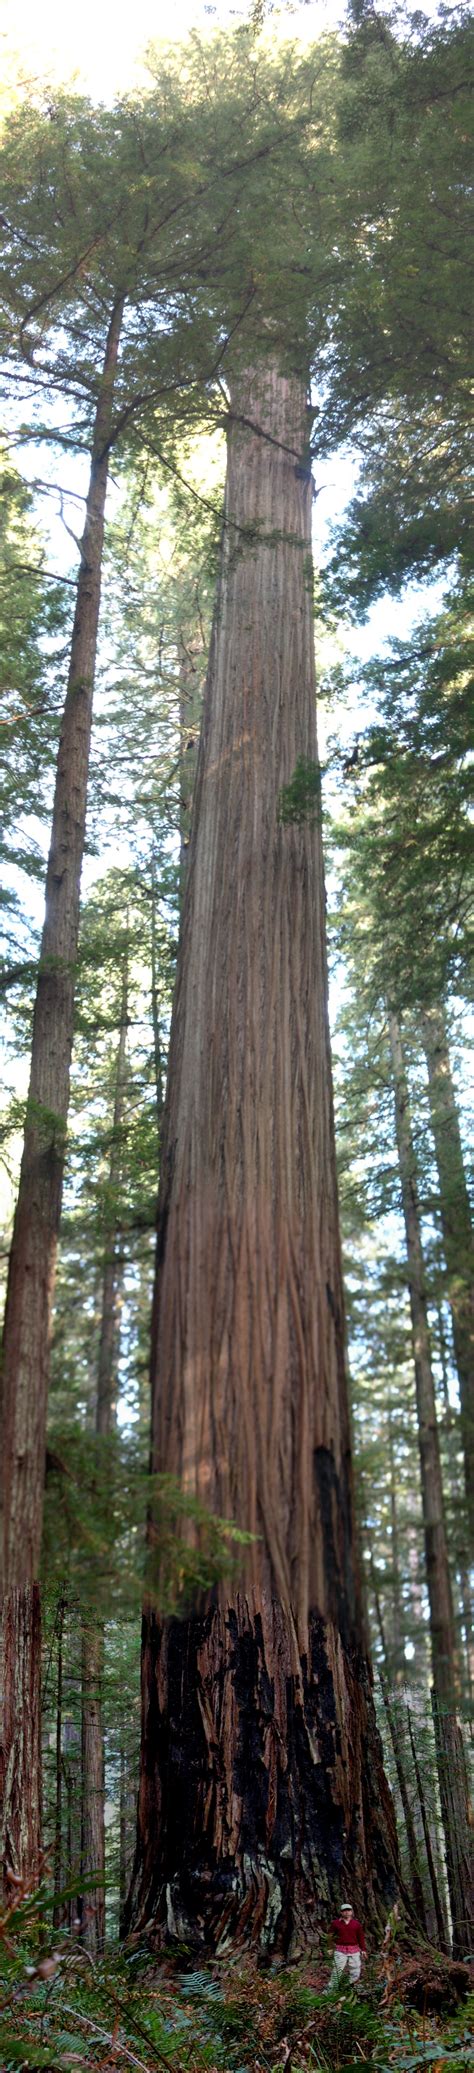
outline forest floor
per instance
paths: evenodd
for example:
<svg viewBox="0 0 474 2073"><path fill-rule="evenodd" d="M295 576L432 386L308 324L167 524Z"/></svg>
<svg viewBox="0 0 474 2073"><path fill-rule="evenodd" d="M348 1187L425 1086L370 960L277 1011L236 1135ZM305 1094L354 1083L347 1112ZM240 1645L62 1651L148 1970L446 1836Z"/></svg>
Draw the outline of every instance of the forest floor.
<svg viewBox="0 0 474 2073"><path fill-rule="evenodd" d="M149 1950L140 1945L125 1952L114 1947L101 1962L94 1961L69 1935L49 1929L50 1909L36 1897L19 1901L0 1921L0 2073L18 2073L18 2067L61 2073L78 2067L111 2073L241 2073L351 2073L360 2073L364 2066L387 2073L472 2073L474 2062L474 1993L457 2000L454 1976L438 2012L431 2006L442 1964L433 1953L402 1954L368 1962L362 1987L327 1994L328 1961L262 1970L240 1953L198 1970L184 1950L171 1961L151 1963ZM408 2005L415 1993L419 2007Z"/></svg>

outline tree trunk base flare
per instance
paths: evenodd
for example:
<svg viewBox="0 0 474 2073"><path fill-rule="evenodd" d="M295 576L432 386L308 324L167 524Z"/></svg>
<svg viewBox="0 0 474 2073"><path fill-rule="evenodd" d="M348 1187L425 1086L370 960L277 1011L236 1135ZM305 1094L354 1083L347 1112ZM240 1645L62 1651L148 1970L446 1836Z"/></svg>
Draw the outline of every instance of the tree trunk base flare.
<svg viewBox="0 0 474 2073"><path fill-rule="evenodd" d="M399 1889L394 1811L384 1772L368 1667L345 1651L337 1630L314 1615L310 1616L308 1654L295 1663L294 1626L279 1603L258 1602L255 1590L250 1598L236 1594L233 1606L214 1607L204 1615L160 1624L154 1614L145 1616L142 1667L144 1725L136 1860L123 1928L150 1929L155 1948L174 1938L221 1954L231 1942L279 1950L294 1957L312 1947L345 1893L376 1930Z"/></svg>
<svg viewBox="0 0 474 2073"><path fill-rule="evenodd" d="M14 1589L5 1594L3 1610L3 1767L2 1846L3 1879L6 1895L11 1898L11 1885L21 1880L34 1887L41 1875L41 1610L39 1586L35 1584Z"/></svg>

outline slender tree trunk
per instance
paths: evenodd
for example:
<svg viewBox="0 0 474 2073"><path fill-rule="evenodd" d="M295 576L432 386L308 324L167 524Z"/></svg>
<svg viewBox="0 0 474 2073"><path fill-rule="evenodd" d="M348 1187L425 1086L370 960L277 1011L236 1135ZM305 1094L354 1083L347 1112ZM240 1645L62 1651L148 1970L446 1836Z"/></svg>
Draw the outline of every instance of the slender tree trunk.
<svg viewBox="0 0 474 2073"><path fill-rule="evenodd" d="M462 1736L456 1713L459 1681L456 1655L453 1608L443 1506L443 1494L422 1247L417 1196L417 1181L400 1026L397 1016L389 1011L389 1031L395 1101L396 1125L402 1201L405 1225L414 1355L426 1568L429 1601L438 1770L455 1954L461 1956L471 1949L474 1932L474 1879L467 1771Z"/></svg>
<svg viewBox="0 0 474 2073"><path fill-rule="evenodd" d="M179 647L179 699L181 750L180 807L180 901L183 902L188 860L193 798L196 778L197 756L202 709L203 684L202 669L203 665L202 646L190 638L185 642L183 637Z"/></svg>
<svg viewBox="0 0 474 2073"><path fill-rule="evenodd" d="M128 944L126 945L123 967L119 1033L115 1074L114 1102L108 1180L108 1191L111 1208L110 1222L111 1226L103 1267L101 1314L97 1376L96 1431L98 1436L108 1437L116 1424L117 1359L119 1335L118 1302L123 1269L122 1249L118 1234L117 1195L123 1170L123 1127L126 1085L128 1010Z"/></svg>
<svg viewBox="0 0 474 2073"><path fill-rule="evenodd" d="M143 1723L137 1849L127 1920L140 1923L155 1915L157 1938L168 1931L216 1946L232 1935L294 1949L314 1936L346 1884L373 1915L396 1888L396 1840L375 1721L355 1546L329 1047L323 869L319 816L303 807L300 824L284 825L278 804L298 765L315 769L316 741L311 555L311 486L300 462L307 439L305 387L270 368L233 385L221 574L206 687L182 923L163 1138L152 1356L154 1466L178 1476L185 1490L253 1536L232 1577L183 1621L162 1622L150 1607L143 1625Z"/></svg>
<svg viewBox="0 0 474 2073"><path fill-rule="evenodd" d="M164 1070L160 1015L159 990L158 982L159 966L157 931L157 885L155 852L153 847L151 859L151 990L155 1080L157 1128L159 1148L161 1144L161 1135L164 1101Z"/></svg>
<svg viewBox="0 0 474 2073"><path fill-rule="evenodd" d="M73 1782L70 1768L63 1757L62 1766L66 1795L66 1849L67 1883L70 1889L77 1867L77 1859L73 1864ZM77 1920L77 1898L69 1892L69 1896L66 1905L66 1921L68 1927L71 1931Z"/></svg>
<svg viewBox="0 0 474 2073"><path fill-rule="evenodd" d="M439 1301L436 1305L436 1341L441 1367L444 1412L442 1430L444 1437L446 1472L443 1479L452 1522L451 1531L451 1567L455 1566L455 1583L457 1587L457 1605L455 1609L456 1629L462 1640L462 1645L459 1650L466 1727L471 1736L473 1731L472 1648L473 1623L469 1581L469 1562L466 1544L466 1524L464 1508L459 1507L459 1419L450 1401L449 1388L448 1354L442 1305Z"/></svg>
<svg viewBox="0 0 474 2073"><path fill-rule="evenodd" d="M103 1949L105 1937L105 1845L104 1822L104 1754L102 1708L103 1663L104 1657L103 1630L91 1620L83 1622L82 1641L82 1860L81 1875L82 1893L81 1938L87 1949L96 1955Z"/></svg>
<svg viewBox="0 0 474 2073"><path fill-rule="evenodd" d="M393 1584L393 1613L390 1657L393 1670L398 1682L403 1678L405 1669L404 1648L404 1629L403 1606L400 1576L398 1521L397 1511L395 1461L393 1433L393 1415L391 1402L388 1411L388 1442L390 1489L391 1557Z"/></svg>
<svg viewBox="0 0 474 2073"><path fill-rule="evenodd" d="M466 1184L455 1092L452 1078L444 1012L439 1004L424 1011L422 1019L422 1035L428 1070L430 1108L439 1181L441 1222L451 1308L454 1350L459 1383L462 1439L465 1469L466 1501L470 1549L474 1557L474 1250L469 1198Z"/></svg>
<svg viewBox="0 0 474 2073"><path fill-rule="evenodd" d="M474 1685L474 1627L473 1604L469 1572L463 1562L460 1567L459 1581L464 1642L464 1652L467 1718L470 1725L471 1739L474 1734L474 1712L473 1707Z"/></svg>
<svg viewBox="0 0 474 2073"><path fill-rule="evenodd" d="M61 1919L62 1862L62 1786L63 1780L62 1757L63 1674L63 1643L65 1608L65 1599L61 1596L58 1611L57 1629L58 1637L57 1688L56 1713L56 1773L55 1818L54 1871L54 1899L53 1920L54 1926L59 1926Z"/></svg>
<svg viewBox="0 0 474 2073"><path fill-rule="evenodd" d="M445 1910L438 1882L422 1780L412 1723L410 1708L407 1705L407 1717L409 1734L419 1806L423 1830L428 1868L433 1899L438 1936L441 1949L447 1952L449 1947L449 1938Z"/></svg>
<svg viewBox="0 0 474 2073"><path fill-rule="evenodd" d="M128 1877L127 1820L128 1786L126 1758L123 1746L120 1748L120 1788L119 1811L119 1918L122 1922L126 1899Z"/></svg>
<svg viewBox="0 0 474 2073"><path fill-rule="evenodd" d="M104 1659L104 1629L90 1617L83 1622L82 1649L82 1760L83 1830L82 1863L83 1896L81 1935L86 1948L97 1955L103 1948L105 1935L105 1829L104 1820L105 1776L102 1692ZM119 1338L118 1301L122 1269L122 1257L117 1238L117 1192L123 1165L123 1122L126 1080L126 1057L128 1010L128 948L124 961L115 1084L112 1134L108 1179L112 1226L103 1269L101 1318L99 1344L96 1411L96 1433L99 1438L108 1439L116 1424L117 1362Z"/></svg>
<svg viewBox="0 0 474 2073"><path fill-rule="evenodd" d="M423 1888L415 1827L405 1774L403 1744L396 1709L391 1703L389 1665L383 1620L374 1564L371 1557L371 1580L383 1660L379 1665L380 1686L391 1742L406 1832L412 1894L417 1917L422 1930L427 1934L427 1926Z"/></svg>
<svg viewBox="0 0 474 2073"><path fill-rule="evenodd" d="M441 1302L436 1302L436 1309L438 1345L441 1369L445 1423L453 1422L454 1415L450 1405L449 1392L448 1361L448 1354L445 1327Z"/></svg>
<svg viewBox="0 0 474 2073"><path fill-rule="evenodd" d="M68 683L59 746L50 851L47 870L45 913L33 1026L30 1082L19 1189L10 1258L3 1340L2 1387L3 1429L3 1558L5 1681L16 1695L9 1717L5 1762L4 1828L13 1867L21 1877L37 1878L40 1854L40 1789L32 1755L24 1781L32 1811L20 1822L8 1798L12 1778L19 1766L23 1719L36 1681L38 1688L32 1715L39 1718L40 1636L37 1586L41 1543L51 1315L63 1177L72 1042L75 971L78 938L80 880L84 842L91 717L99 611L104 518L114 385L123 306L118 300L110 320L93 437L90 480L81 553ZM16 1667L6 1659L13 1644L19 1647ZM15 1616L9 1612L9 1593L15 1591ZM37 1650L35 1664L29 1658L33 1639Z"/></svg>

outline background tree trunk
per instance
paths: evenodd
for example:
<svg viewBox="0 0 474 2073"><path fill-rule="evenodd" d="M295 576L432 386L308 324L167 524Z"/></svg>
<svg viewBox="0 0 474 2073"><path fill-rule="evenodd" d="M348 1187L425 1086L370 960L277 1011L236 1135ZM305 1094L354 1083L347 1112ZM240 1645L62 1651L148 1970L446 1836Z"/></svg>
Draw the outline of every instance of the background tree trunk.
<svg viewBox="0 0 474 2073"><path fill-rule="evenodd" d="M466 1502L470 1549L474 1557L474 1250L469 1198L466 1184L455 1092L452 1077L444 1013L441 1006L435 1005L424 1011L422 1019L422 1035L428 1070L430 1106L439 1182L441 1223L451 1308L454 1350L460 1392L461 1428L465 1468Z"/></svg>
<svg viewBox="0 0 474 2073"><path fill-rule="evenodd" d="M62 1842L62 1799L63 1771L62 1748L63 1684L63 1642L66 1601L61 1594L57 1614L57 1629L58 1649L57 1672L56 1727L56 1760L54 1870L54 1899L53 1920L54 1926L59 1926L61 1919L61 1900L63 1855ZM68 1880L70 1876L70 1864L68 1864Z"/></svg>
<svg viewBox="0 0 474 2073"><path fill-rule="evenodd" d="M123 300L117 300L110 321L93 435L90 479L78 581L68 683L59 745L50 851L47 868L45 913L34 1015L29 1093L19 1188L10 1257L3 1339L2 1386L3 1432L3 1582L5 1597L4 1651L18 1643L18 1665L5 1664L5 1680L18 1697L9 1714L9 1732L14 1738L40 1673L38 1610L29 1606L29 1593L38 1576L41 1544L51 1314L60 1216L69 1094L81 871L84 846L92 704L99 612L105 505L114 385L123 310ZM14 1868L21 1877L36 1876L40 1849L40 1826L33 1849L34 1819L39 1823L40 1791L30 1766L24 1782L36 1811L19 1825L8 1802L8 1785L19 1760L11 1743L5 1747L5 1821ZM15 1617L8 1615L8 1593L16 1589ZM38 1643L37 1664L30 1663L29 1650L34 1638ZM23 1643L18 1632L21 1606L26 1620ZM39 1689L33 1708L35 1718L40 1709ZM23 1856L26 1839L31 1856ZM20 1669L27 1683L21 1689Z"/></svg>
<svg viewBox="0 0 474 2073"><path fill-rule="evenodd" d="M426 1854L436 1921L438 1938L441 1949L447 1952L449 1947L449 1937L444 1905L439 1885L433 1851L422 1780L417 1754L410 1709L407 1704L407 1717L409 1736L417 1790L418 1802L422 1823Z"/></svg>
<svg viewBox="0 0 474 2073"><path fill-rule="evenodd" d="M390 1669L383 1621L374 1563L371 1556L370 1564L371 1582L382 1653L382 1659L378 1666L382 1698L390 1736L406 1833L412 1895L418 1921L423 1933L427 1933L426 1912L415 1826L405 1772L403 1741L396 1708L390 1698Z"/></svg>
<svg viewBox="0 0 474 2073"><path fill-rule="evenodd" d="M456 1715L458 1684L452 1596L446 1537L434 1383L431 1358L423 1257L418 1208L416 1167L400 1026L397 1016L390 1010L388 1020L395 1100L396 1127L403 1212L405 1225L414 1357L426 1568L430 1615L435 1726L441 1808L444 1831L455 1957L469 1953L474 1935L474 1887L467 1770L461 1730Z"/></svg>
<svg viewBox="0 0 474 2073"><path fill-rule="evenodd" d="M92 1617L82 1625L82 1835L81 1866L82 1903L81 1916L81 1938L87 1949L96 1954L103 1950L105 1934L104 1743L103 1737L102 1694L104 1650L103 1628L95 1624Z"/></svg>
<svg viewBox="0 0 474 2073"><path fill-rule="evenodd" d="M192 809L202 708L204 663L201 642L197 637L194 641L189 631L188 639L180 638L178 652L179 680L180 754L180 904L183 902L188 860Z"/></svg>
<svg viewBox="0 0 474 2073"><path fill-rule="evenodd" d="M82 1869L83 1891L81 1934L85 1947L96 1955L103 1949L105 1937L105 1826L104 1822L105 1774L102 1691L104 1662L104 1629L90 1617L83 1621L82 1646ZM96 1431L98 1438L108 1439L115 1427L117 1394L117 1360L119 1344L118 1300L122 1270L122 1258L117 1231L117 1194L123 1166L123 1123L126 1081L126 1057L128 1014L128 947L124 959L109 1171L109 1190L111 1209L111 1226L103 1269L96 1408ZM107 1474L107 1465L104 1461L103 1472Z"/></svg>
<svg viewBox="0 0 474 2073"><path fill-rule="evenodd" d="M160 1149L164 1101L164 1070L158 982L159 963L157 933L157 908L158 904L156 858L152 848L151 863L151 993L156 1109L158 1144Z"/></svg>
<svg viewBox="0 0 474 2073"><path fill-rule="evenodd" d="M152 1353L154 1466L179 1477L185 1490L254 1536L231 1580L186 1620L162 1624L151 1608L142 1631L143 1726L137 1852L127 1919L142 1922L155 1912L158 1928L217 1944L234 1935L294 1949L314 1935L347 1882L366 1913L379 1909L396 1887L394 1820L374 1717L354 1533L328 1025L323 864L317 793L310 480L302 459L308 441L305 388L270 367L233 384L221 572L204 704L180 944L163 1140ZM278 801L303 762L303 803L294 824L283 824ZM308 768L311 775L309 812L304 802Z"/></svg>

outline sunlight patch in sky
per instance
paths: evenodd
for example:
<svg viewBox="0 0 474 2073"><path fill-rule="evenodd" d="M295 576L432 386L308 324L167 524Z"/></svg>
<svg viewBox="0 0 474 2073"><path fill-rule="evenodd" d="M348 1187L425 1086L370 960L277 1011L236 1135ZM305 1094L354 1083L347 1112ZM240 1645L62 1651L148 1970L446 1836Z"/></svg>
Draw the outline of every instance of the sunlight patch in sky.
<svg viewBox="0 0 474 2073"><path fill-rule="evenodd" d="M112 101L116 95L146 83L145 50L153 40L178 43L193 27L205 32L250 21L253 8L247 2L232 6L229 0L218 0L216 5L205 4L205 0L172 0L172 5L164 5L162 0L120 0L114 7L109 0L82 0L81 9L75 9L60 0L26 0L0 0L0 64L5 79L13 84L18 75L25 84L29 78L56 84L75 80L75 85L96 100ZM272 34L280 21L288 34L295 33L305 41L338 24L342 10L341 0L310 0L310 5L283 6L271 18Z"/></svg>

